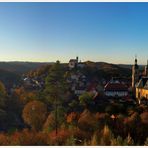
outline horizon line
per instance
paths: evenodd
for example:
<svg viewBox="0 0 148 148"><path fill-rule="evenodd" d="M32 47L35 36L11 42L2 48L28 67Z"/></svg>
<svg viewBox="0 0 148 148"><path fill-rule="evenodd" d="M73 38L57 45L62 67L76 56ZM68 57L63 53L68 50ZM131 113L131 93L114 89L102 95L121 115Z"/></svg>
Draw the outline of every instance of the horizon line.
<svg viewBox="0 0 148 148"><path fill-rule="evenodd" d="M16 63L14 62L18 63L16 62L20 63L18 62L22 63L20 62L25 63L44 63L42 64L47 63L56 63L56 61L60 61L61 64L66 64L70 62L61 62L60 60L52 61L47 61L49 62L45 61L31 61L27 60L29 61L19 60L13 60L15 61L11 60L13 61L9 60L4 61L6 60L1 61L0 59L0 63L14 63L12 62ZM98 61L86 60L87 61L83 61L82 63L86 62L90 61L88 62L101 63L115 64L118 65L135 65L131 63L114 63L102 61ZM141 63L137 64L139 65L143 66L141 65L147 65L145 64L139 64Z"/></svg>

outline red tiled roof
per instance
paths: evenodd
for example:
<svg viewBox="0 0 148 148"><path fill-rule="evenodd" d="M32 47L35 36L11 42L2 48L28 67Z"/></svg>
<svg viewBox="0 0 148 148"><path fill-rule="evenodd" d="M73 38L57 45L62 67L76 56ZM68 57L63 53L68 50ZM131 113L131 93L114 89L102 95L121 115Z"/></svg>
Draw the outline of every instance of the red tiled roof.
<svg viewBox="0 0 148 148"><path fill-rule="evenodd" d="M126 85L121 83L112 83L108 82L105 86L105 88L104 86L105 91L128 91L128 89Z"/></svg>

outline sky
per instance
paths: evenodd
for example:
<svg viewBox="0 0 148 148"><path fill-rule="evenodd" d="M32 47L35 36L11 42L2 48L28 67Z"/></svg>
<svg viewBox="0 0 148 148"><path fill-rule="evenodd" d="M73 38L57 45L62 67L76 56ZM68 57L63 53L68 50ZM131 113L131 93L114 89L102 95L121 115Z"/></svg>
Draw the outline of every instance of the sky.
<svg viewBox="0 0 148 148"><path fill-rule="evenodd" d="M101 2L90 3L92 2L84 3L79 2L73 3L65 3L59 2L55 3L51 2L45 3L35 3L31 2L27 3L20 2L14 3L0 3L0 61L22 61L45 62L54 62L59 59L62 62L68 62L70 58L74 59L77 55L81 61L102 61L111 63L126 64L133 64L134 62L135 55L137 55L139 64L146 64L148 56L148 3L124 2L125 3L109 2L105 3Z"/></svg>

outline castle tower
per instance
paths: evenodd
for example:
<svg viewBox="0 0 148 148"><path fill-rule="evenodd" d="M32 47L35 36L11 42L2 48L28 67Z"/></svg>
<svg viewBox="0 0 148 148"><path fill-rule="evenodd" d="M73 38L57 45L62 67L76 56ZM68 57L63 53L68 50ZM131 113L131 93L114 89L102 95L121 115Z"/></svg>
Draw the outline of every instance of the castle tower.
<svg viewBox="0 0 148 148"><path fill-rule="evenodd" d="M148 77L148 59L147 61L147 65L145 67L145 76Z"/></svg>
<svg viewBox="0 0 148 148"><path fill-rule="evenodd" d="M139 80L139 67L137 63L137 57L135 57L135 63L132 67L132 86L134 92L135 90L135 85Z"/></svg>
<svg viewBox="0 0 148 148"><path fill-rule="evenodd" d="M78 64L78 60L79 60L77 55L76 59Z"/></svg>

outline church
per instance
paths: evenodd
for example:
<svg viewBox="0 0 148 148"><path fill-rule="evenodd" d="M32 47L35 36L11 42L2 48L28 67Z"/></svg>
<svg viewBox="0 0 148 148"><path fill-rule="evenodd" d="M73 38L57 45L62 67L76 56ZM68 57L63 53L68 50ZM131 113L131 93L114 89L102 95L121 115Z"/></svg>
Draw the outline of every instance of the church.
<svg viewBox="0 0 148 148"><path fill-rule="evenodd" d="M144 98L144 99L148 99L148 62L147 60L147 65L146 65L144 70L141 74L140 69L137 63L137 58L135 58L135 63L132 67L132 86L133 92L135 96L139 101L140 103L140 100Z"/></svg>

